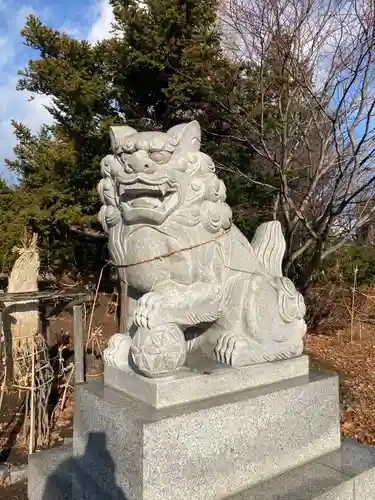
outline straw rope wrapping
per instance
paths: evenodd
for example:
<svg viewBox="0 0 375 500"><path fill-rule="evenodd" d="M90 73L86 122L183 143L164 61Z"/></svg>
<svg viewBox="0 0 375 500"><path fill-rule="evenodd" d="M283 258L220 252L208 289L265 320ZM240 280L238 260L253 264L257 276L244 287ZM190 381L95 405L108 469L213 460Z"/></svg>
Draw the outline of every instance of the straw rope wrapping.
<svg viewBox="0 0 375 500"><path fill-rule="evenodd" d="M28 301L14 303L7 303L3 315L3 330L9 329L11 333L13 358L13 377L14 387L22 391L26 391L25 398L25 411L23 433L24 438L30 441L29 451L33 452L36 446L44 444L48 441L50 428L49 424L48 405L54 374L50 363L46 341L39 332L40 326L38 306L38 301ZM10 274L7 293L31 292L38 290L37 280L40 266L39 255L37 244L37 235L35 234L31 237L25 236L22 241L22 248L14 249L19 255Z"/></svg>

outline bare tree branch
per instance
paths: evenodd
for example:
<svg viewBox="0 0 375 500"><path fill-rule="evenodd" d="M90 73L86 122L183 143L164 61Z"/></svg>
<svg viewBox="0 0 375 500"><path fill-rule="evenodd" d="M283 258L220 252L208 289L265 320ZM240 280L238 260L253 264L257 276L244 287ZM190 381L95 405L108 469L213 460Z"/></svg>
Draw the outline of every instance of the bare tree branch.
<svg viewBox="0 0 375 500"><path fill-rule="evenodd" d="M290 269L295 261L303 256L307 269L313 270L313 266L351 240L360 228L375 217L371 202L375 199L375 3L371 0L227 0L223 4L220 16L226 50L230 57L246 70L225 109L231 125L233 139L251 147L256 155L266 161L274 174L278 194L274 207L270 207L274 217L280 216L286 228L287 246L286 269ZM358 214L357 203L367 208L365 213ZM242 89L252 89L246 100Z"/></svg>

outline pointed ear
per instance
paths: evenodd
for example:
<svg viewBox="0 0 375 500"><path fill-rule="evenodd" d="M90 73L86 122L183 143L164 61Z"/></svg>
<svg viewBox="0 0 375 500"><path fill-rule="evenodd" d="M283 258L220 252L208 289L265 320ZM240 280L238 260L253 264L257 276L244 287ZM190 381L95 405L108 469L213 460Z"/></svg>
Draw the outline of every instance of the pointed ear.
<svg viewBox="0 0 375 500"><path fill-rule="evenodd" d="M118 153L122 146L125 138L138 132L133 128L129 126L111 126L109 129L109 133L110 137L111 147L114 154Z"/></svg>
<svg viewBox="0 0 375 500"><path fill-rule="evenodd" d="M197 121L193 121L187 124L186 123L175 126L168 130L167 135L170 137L176 137L178 140L178 145L175 151L194 152L198 152L200 148L201 142L201 127Z"/></svg>

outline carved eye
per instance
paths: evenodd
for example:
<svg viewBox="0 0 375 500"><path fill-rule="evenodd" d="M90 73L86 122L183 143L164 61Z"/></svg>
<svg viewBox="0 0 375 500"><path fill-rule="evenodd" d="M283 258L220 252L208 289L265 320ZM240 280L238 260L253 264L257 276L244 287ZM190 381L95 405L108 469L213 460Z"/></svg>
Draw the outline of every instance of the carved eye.
<svg viewBox="0 0 375 500"><path fill-rule="evenodd" d="M163 164L168 162L170 159L172 155L170 152L164 151L159 151L150 154L150 157L154 162Z"/></svg>

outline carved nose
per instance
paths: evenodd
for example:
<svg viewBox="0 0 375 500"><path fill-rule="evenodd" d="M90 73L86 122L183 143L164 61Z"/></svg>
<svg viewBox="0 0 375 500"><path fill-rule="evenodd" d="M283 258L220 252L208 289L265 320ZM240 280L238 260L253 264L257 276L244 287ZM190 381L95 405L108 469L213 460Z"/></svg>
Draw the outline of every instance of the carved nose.
<svg viewBox="0 0 375 500"><path fill-rule="evenodd" d="M155 166L148 156L146 152L142 151L138 151L133 153L128 160L128 166L132 169L134 173L153 173L155 170Z"/></svg>

